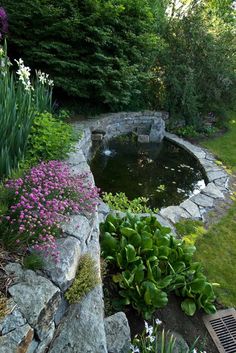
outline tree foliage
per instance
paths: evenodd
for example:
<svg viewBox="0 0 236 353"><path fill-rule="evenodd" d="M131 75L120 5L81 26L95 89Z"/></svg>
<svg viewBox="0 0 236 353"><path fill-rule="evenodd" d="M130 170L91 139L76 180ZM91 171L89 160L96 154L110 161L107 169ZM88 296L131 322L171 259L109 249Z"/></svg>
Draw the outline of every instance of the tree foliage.
<svg viewBox="0 0 236 353"><path fill-rule="evenodd" d="M235 91L234 89L236 81L235 68L235 37L233 28L234 20L231 13L233 13L228 1L221 2L221 8L217 1L196 1L185 1L178 9L172 4L164 26L159 34L164 40L166 45L166 49L161 56L157 57L156 63L153 67L152 92L154 92L153 103L155 107L162 108L170 111L172 117L177 117L184 118L187 124L196 124L200 122L199 118L210 112L220 113L231 106L235 99Z"/></svg>
<svg viewBox="0 0 236 353"><path fill-rule="evenodd" d="M77 99L80 104L87 104L93 107L102 106L109 110L136 109L143 107L168 110L173 118L184 118L187 124L193 125L201 121L199 118L211 112L218 114L231 107L235 99L236 68L235 55L235 13L232 0L80 0L23 0L16 5L14 0L3 0L2 4L7 10L9 17L9 39L12 52L22 56L29 65L36 68L40 67L54 77L56 87Z"/></svg>
<svg viewBox="0 0 236 353"><path fill-rule="evenodd" d="M62 89L70 95L78 97L93 104L103 103L112 110L124 108L135 97L139 96L140 88L147 78L149 66L156 47L157 37L153 29L154 17L147 0L60 0L23 0L16 5L14 0L4 0L3 4L7 10L9 16L10 28L9 39L11 46L20 56L24 56L26 62L35 68L40 67L53 76L56 86Z"/></svg>

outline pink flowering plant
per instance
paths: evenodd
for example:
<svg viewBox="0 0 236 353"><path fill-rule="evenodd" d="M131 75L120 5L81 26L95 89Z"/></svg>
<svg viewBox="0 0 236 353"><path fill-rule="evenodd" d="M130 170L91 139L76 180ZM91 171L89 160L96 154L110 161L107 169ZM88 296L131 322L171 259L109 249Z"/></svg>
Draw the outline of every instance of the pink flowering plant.
<svg viewBox="0 0 236 353"><path fill-rule="evenodd" d="M49 162L44 162L33 168L22 178L7 181L5 185L12 195L11 205L7 213L3 216L1 216L0 221L3 231L4 242L9 247L25 249L30 247L38 251L42 251L45 256L51 255L58 261L59 255L56 245L56 239L61 233L61 223L69 220L70 215L76 213L93 212L97 204L98 196L98 189L87 182L86 174L77 175L75 176L71 175L69 167L66 163L58 161L51 161Z"/></svg>

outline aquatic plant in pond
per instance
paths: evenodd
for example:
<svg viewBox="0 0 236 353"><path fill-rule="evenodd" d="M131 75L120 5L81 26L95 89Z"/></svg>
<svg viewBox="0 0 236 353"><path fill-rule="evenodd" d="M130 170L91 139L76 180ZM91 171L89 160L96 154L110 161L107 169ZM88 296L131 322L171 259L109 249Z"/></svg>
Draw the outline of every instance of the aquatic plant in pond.
<svg viewBox="0 0 236 353"><path fill-rule="evenodd" d="M97 204L98 192L97 188L87 182L86 174L74 176L70 174L69 166L64 163L57 161L51 161L47 163L44 162L33 168L22 178L14 180L9 180L4 186L12 192L12 198L10 207L7 213L0 218L0 225L1 233L4 242L8 247L25 249L30 246L37 251L42 251L46 255L53 255L57 261L59 255L56 246L56 237L61 233L61 222L67 221L69 214L87 211L92 212Z"/></svg>
<svg viewBox="0 0 236 353"><path fill-rule="evenodd" d="M122 141L119 137L109 141L106 146L102 146L97 151L91 163L91 168L95 178L96 184L103 192L111 193L114 195L117 193L124 193L130 201L139 197L143 197L148 198L147 206L153 209L165 206L180 204L183 200L200 191L205 185L206 176L198 163L188 152L173 144L164 140L161 144L141 144L131 139ZM104 155L104 149L111 153Z"/></svg>

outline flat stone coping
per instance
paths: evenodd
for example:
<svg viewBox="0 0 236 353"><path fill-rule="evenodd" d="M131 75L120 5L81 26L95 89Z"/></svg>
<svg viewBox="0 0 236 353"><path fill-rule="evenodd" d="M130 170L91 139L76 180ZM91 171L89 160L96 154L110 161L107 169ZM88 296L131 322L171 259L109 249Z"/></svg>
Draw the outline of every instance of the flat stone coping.
<svg viewBox="0 0 236 353"><path fill-rule="evenodd" d="M193 196L187 199L177 206L171 206L161 209L159 213L161 216L167 219L173 224L177 222L181 219L188 219L203 220L207 212L213 209L218 200L223 200L230 192L228 187L230 175L225 170L225 169L217 164L214 155L208 151L185 140L173 134L166 132L164 137L168 140L176 144L190 153L197 159L205 172L208 182L205 188L201 190L199 194Z"/></svg>

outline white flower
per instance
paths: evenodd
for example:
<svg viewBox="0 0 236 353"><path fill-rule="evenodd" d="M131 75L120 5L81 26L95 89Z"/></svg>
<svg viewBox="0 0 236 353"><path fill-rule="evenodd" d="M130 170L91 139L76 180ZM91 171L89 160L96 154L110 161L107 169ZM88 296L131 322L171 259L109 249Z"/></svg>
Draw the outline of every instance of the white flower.
<svg viewBox="0 0 236 353"><path fill-rule="evenodd" d="M145 329L146 333L150 336L152 336L153 332L153 328L150 324L150 327L146 321L144 321L145 325Z"/></svg>
<svg viewBox="0 0 236 353"><path fill-rule="evenodd" d="M157 324L158 326L162 324L162 321L157 318L158 319L155 319L156 326Z"/></svg>
<svg viewBox="0 0 236 353"><path fill-rule="evenodd" d="M15 60L18 65L17 75L19 76L19 80L21 81L24 86L26 91L29 91L33 89L33 88L31 85L30 77L31 73L30 74L31 69L29 67L25 66L23 60L20 58L19 60Z"/></svg>
<svg viewBox="0 0 236 353"><path fill-rule="evenodd" d="M54 84L53 80L49 79L48 82L49 87L50 86L54 86Z"/></svg>
<svg viewBox="0 0 236 353"><path fill-rule="evenodd" d="M140 353L140 352L139 348L131 344L130 346L130 350L131 349L133 353Z"/></svg>
<svg viewBox="0 0 236 353"><path fill-rule="evenodd" d="M149 336L149 339L152 344L155 340L157 338L154 336Z"/></svg>
<svg viewBox="0 0 236 353"><path fill-rule="evenodd" d="M53 80L49 79L49 74L47 74L43 72L42 73L39 69L39 71L36 71L36 74L38 78L40 83L43 85L47 84L48 86L52 86L54 85Z"/></svg>

